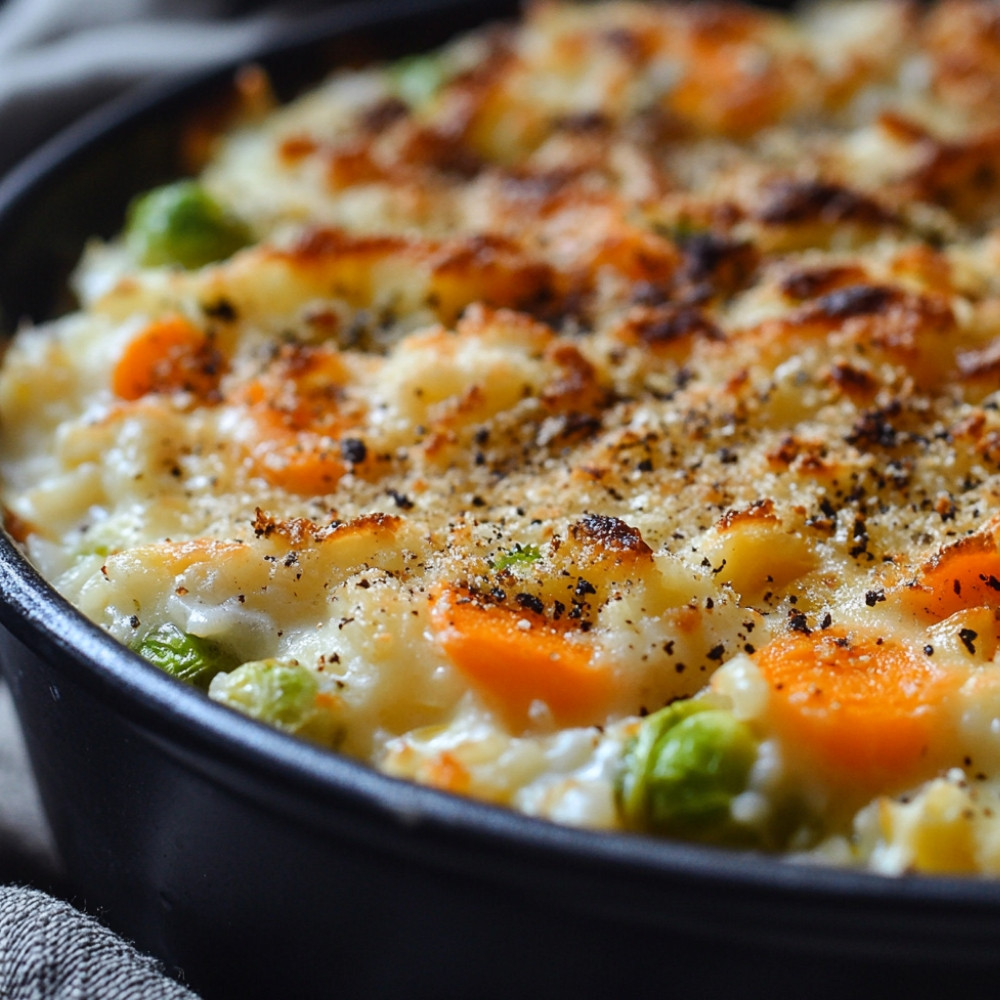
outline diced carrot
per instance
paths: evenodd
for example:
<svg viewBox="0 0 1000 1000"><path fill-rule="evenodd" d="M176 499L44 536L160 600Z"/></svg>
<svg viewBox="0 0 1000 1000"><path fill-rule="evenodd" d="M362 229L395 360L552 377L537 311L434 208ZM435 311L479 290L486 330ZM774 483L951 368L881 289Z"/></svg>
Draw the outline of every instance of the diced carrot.
<svg viewBox="0 0 1000 1000"><path fill-rule="evenodd" d="M242 388L240 395L251 430L244 445L256 472L272 484L301 495L322 495L330 492L349 467L340 452L340 436L351 426L352 420L340 411L341 387L348 377L339 353L331 349L298 345L285 349L268 372Z"/></svg>
<svg viewBox="0 0 1000 1000"><path fill-rule="evenodd" d="M422 784L426 783L438 788L458 794L467 794L471 785L471 775L458 758L448 751L443 751L423 766L418 774Z"/></svg>
<svg viewBox="0 0 1000 1000"><path fill-rule="evenodd" d="M132 401L151 393L191 392L202 399L217 391L224 366L223 358L203 331L182 316L171 316L152 323L129 342L112 373L111 389L119 398Z"/></svg>
<svg viewBox="0 0 1000 1000"><path fill-rule="evenodd" d="M327 712L331 712L339 710L343 708L343 699L336 695L321 691L316 694L315 699L315 704L317 708Z"/></svg>
<svg viewBox="0 0 1000 1000"><path fill-rule="evenodd" d="M986 606L1000 607L1000 552L992 535L982 534L968 537L950 546L924 566L916 583L900 591L900 597L906 609L916 615L938 621L966 608Z"/></svg>
<svg viewBox="0 0 1000 1000"><path fill-rule="evenodd" d="M939 767L934 734L943 721L942 700L962 683L962 674L938 665L927 653L900 642L850 634L840 630L832 629L780 637L756 652L754 659L771 689L770 714L774 727L790 748L791 754L821 766L826 773L857 789L902 788L924 770Z"/></svg>
<svg viewBox="0 0 1000 1000"><path fill-rule="evenodd" d="M313 431L296 429L288 426L280 411L263 406L249 410L249 414L254 430L254 437L247 449L255 470L271 484L302 496L318 496L331 492L348 468L340 454L337 440Z"/></svg>
<svg viewBox="0 0 1000 1000"><path fill-rule="evenodd" d="M567 627L553 623L538 613L482 603L463 588L449 587L432 594L431 621L436 637L451 662L501 711L510 726L524 729L529 723L529 712L533 701L544 701L560 725L583 725L601 721L613 693L613 678L609 670L593 664L590 649L572 638Z"/></svg>

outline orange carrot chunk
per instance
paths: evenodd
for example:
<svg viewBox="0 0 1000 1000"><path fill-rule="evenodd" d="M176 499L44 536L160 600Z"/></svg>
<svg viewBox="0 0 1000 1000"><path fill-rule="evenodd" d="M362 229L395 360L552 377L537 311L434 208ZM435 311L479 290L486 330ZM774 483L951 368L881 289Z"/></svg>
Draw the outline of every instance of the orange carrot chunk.
<svg viewBox="0 0 1000 1000"><path fill-rule="evenodd" d="M349 378L339 353L330 349L298 347L284 351L269 371L242 387L237 400L244 407L247 431L242 442L254 472L272 484L297 495L314 496L330 493L350 467L356 469L365 459L344 458L342 436L356 425L357 416L344 415L340 408L341 386Z"/></svg>
<svg viewBox="0 0 1000 1000"><path fill-rule="evenodd" d="M900 592L904 606L912 613L938 622L963 609L984 606L1000 607L1000 553L992 536L986 534L971 536L951 545L924 566L916 583Z"/></svg>
<svg viewBox="0 0 1000 1000"><path fill-rule="evenodd" d="M272 484L300 496L320 496L332 491L346 471L347 466L340 453L338 441L322 434L307 430L299 430L289 427L279 411L266 407L250 410L255 435L247 450L255 472Z"/></svg>
<svg viewBox="0 0 1000 1000"><path fill-rule="evenodd" d="M961 683L961 676L937 665L929 655L900 642L855 636L830 628L810 635L797 634L780 637L758 651L753 657L771 689L770 710L773 724L794 755L815 762L829 774L860 790L903 787L923 771L936 768L935 731L941 720L941 700Z"/></svg>
<svg viewBox="0 0 1000 1000"><path fill-rule="evenodd" d="M544 701L560 725L584 725L601 721L614 690L611 672L591 663L591 650L568 635L568 630L535 613L482 603L462 588L448 587L432 595L431 621L437 639L451 662L498 708L512 728L524 728L530 723L529 714L533 701Z"/></svg>
<svg viewBox="0 0 1000 1000"><path fill-rule="evenodd" d="M212 345L203 331L180 315L154 321L129 342L112 373L111 389L119 397L131 402L151 393L191 392L202 399L217 391L224 365L222 357Z"/></svg>

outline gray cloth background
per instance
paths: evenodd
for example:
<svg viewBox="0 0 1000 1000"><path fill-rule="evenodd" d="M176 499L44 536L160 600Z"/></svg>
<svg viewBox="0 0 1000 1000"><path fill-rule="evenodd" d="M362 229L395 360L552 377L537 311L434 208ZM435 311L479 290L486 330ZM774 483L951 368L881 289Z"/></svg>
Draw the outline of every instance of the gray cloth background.
<svg viewBox="0 0 1000 1000"><path fill-rule="evenodd" d="M81 914L67 903L32 889L0 886L0 995L6 1000L142 1000L197 1000L196 996L181 985L163 976L155 962L140 954L93 919Z"/></svg>
<svg viewBox="0 0 1000 1000"><path fill-rule="evenodd" d="M237 59L327 4L305 0L277 5L241 0L0 0L0 177L41 142L87 110L128 89L159 78ZM195 1000L189 991L161 975L154 963L52 893L73 900L72 888L63 877L30 775L9 692L0 676L0 997L4 1000Z"/></svg>

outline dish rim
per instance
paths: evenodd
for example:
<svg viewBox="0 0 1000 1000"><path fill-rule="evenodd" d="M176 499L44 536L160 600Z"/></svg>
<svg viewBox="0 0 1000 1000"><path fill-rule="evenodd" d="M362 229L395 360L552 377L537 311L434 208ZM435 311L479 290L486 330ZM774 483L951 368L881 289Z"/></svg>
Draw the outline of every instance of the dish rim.
<svg viewBox="0 0 1000 1000"><path fill-rule="evenodd" d="M983 941L1000 927L1000 881L981 876L885 876L861 870L790 861L783 857L704 846L625 832L598 831L559 824L387 775L367 764L312 745L234 711L157 669L123 646L78 611L38 574L6 529L0 530L0 622L22 643L127 719L189 768L212 778L211 772L246 773L245 782L284 789L281 802L300 801L299 819L321 828L337 820L338 805L352 804L385 829L391 849L407 849L401 838L414 829L443 833L477 851L599 874L605 883L655 877L657 892L680 886L709 889L727 899L770 903L769 914L808 936L808 927L800 927L803 904L809 903L819 932L832 920L841 935L824 943L834 949L841 939L859 939L854 908L860 900L868 904L883 933L872 945L914 947L913 933L939 932L944 921L955 921L950 937L954 946L981 919ZM227 80L241 64L271 58L308 43L328 23L335 33L372 25L372 13L363 2L346 4L284 34L259 51L217 67L139 88L96 109L50 138L0 181L0 238L68 166L84 160L97 145L119 135L163 107L172 106ZM389 20L415 8L405 0L394 0L378 9ZM463 5L460 0L427 0L420 10L437 14ZM749 940L775 928L747 928Z"/></svg>

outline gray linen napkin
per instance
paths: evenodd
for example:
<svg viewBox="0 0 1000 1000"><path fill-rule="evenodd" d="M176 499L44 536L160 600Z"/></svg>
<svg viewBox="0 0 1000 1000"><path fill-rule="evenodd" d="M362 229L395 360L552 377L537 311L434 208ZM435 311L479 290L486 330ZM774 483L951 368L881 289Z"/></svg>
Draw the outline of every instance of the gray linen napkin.
<svg viewBox="0 0 1000 1000"><path fill-rule="evenodd" d="M0 886L0 996L7 1000L198 1000L193 993L163 975L153 960L143 956L94 920L81 914L67 903L35 890Z"/></svg>
<svg viewBox="0 0 1000 1000"><path fill-rule="evenodd" d="M250 0L0 0L0 176L39 143L88 109L126 90L157 78L235 59L325 4L320 0L268 5ZM68 894L32 781L9 693L0 676L0 998L10 1000L195 1000L194 995L159 972L156 964L67 903L38 891L37 887Z"/></svg>

